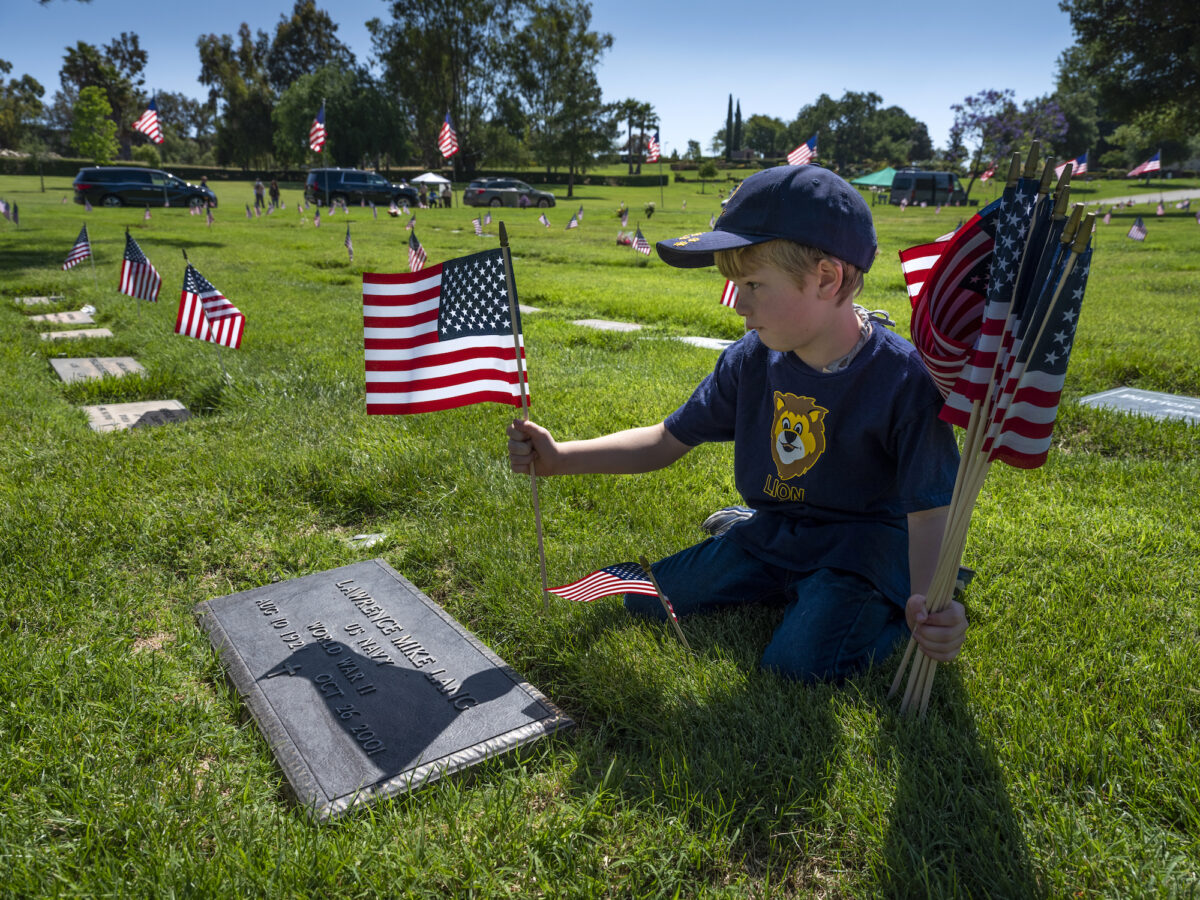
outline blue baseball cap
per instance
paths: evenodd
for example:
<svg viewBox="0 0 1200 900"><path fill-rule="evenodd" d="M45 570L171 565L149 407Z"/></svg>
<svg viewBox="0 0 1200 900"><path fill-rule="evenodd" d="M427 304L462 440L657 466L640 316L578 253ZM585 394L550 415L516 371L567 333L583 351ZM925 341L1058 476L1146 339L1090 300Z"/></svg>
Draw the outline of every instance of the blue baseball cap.
<svg viewBox="0 0 1200 900"><path fill-rule="evenodd" d="M858 191L838 175L819 165L773 167L751 175L733 190L712 231L689 235L657 242L657 251L662 260L671 266L689 268L714 265L714 251L738 248L777 239L785 239L822 250L867 272L876 257L877 241L870 209Z"/></svg>

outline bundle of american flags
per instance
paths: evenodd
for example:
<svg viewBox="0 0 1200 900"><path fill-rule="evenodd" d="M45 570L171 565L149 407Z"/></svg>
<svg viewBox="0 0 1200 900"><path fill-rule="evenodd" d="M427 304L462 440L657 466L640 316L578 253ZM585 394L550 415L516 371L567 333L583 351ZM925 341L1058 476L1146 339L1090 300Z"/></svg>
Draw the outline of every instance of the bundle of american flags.
<svg viewBox="0 0 1200 900"><path fill-rule="evenodd" d="M935 242L901 251L901 261L913 308L912 338L945 400L940 418L966 430L963 452L938 562L927 596L927 608L934 612L950 602L958 575L971 515L991 463L998 460L1019 468L1035 468L1046 462L1092 256L1090 244L1096 213L1085 215L1080 203L1067 216L1069 163L1052 192L1053 161L1048 161L1038 179L1036 144L1022 169L1019 154L1014 155L1003 195L958 229ZM923 716L930 696L936 663L921 652L913 662L901 710L918 707ZM917 645L911 640L891 688L896 693Z"/></svg>

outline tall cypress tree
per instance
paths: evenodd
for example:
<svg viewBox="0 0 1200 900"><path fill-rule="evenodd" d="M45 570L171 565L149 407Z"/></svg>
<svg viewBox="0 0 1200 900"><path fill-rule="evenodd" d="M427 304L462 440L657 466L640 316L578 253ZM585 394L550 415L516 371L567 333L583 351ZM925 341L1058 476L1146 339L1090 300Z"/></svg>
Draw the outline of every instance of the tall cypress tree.
<svg viewBox="0 0 1200 900"><path fill-rule="evenodd" d="M733 102L732 93L729 96L726 127L725 132L725 158L727 162L732 160L733 119Z"/></svg>
<svg viewBox="0 0 1200 900"><path fill-rule="evenodd" d="M742 149L744 143L742 114L740 108L740 97L736 105L733 129L733 150L736 151Z"/></svg>

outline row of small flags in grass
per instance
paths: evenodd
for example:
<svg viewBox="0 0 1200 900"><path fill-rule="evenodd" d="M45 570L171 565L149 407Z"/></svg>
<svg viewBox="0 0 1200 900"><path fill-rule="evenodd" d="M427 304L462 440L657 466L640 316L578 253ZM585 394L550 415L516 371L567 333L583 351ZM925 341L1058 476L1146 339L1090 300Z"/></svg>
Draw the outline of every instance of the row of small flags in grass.
<svg viewBox="0 0 1200 900"><path fill-rule="evenodd" d="M234 349L240 347L245 323L245 315L185 259L185 272L174 332ZM162 285L161 276L129 232L125 232L126 244L121 266L118 291L136 299L157 303ZM87 228L85 223L62 265L62 270L68 270L89 258L95 264ZM348 230L347 244L352 253Z"/></svg>

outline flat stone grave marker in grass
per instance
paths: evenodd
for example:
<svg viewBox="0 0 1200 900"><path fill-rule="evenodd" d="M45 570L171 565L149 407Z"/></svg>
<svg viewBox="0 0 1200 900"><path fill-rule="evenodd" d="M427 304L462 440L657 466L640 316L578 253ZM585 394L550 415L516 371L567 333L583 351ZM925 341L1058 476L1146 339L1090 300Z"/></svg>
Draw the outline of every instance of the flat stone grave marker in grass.
<svg viewBox="0 0 1200 900"><path fill-rule="evenodd" d="M523 304L518 304L518 310L522 315L536 313L543 310L540 308Z"/></svg>
<svg viewBox="0 0 1200 900"><path fill-rule="evenodd" d="M44 332L40 333L41 339L46 340L72 339L91 338L106 338L113 337L113 333L107 328L96 328L92 329L85 329L69 330L50 332Z"/></svg>
<svg viewBox="0 0 1200 900"><path fill-rule="evenodd" d="M682 336L675 339L699 347L707 349L722 350L731 345L734 341L698 336Z"/></svg>
<svg viewBox="0 0 1200 900"><path fill-rule="evenodd" d="M195 607L200 623L218 652L226 673L266 737L298 803L316 820L339 815L355 806L407 791L575 724L451 616L381 559L374 559L206 601Z"/></svg>
<svg viewBox="0 0 1200 900"><path fill-rule="evenodd" d="M1192 424L1200 424L1200 398L1185 396L1125 387L1120 387L1082 398L1079 402L1083 405L1112 409L1124 412L1149 416L1156 419L1174 419L1186 421Z"/></svg>
<svg viewBox="0 0 1200 900"><path fill-rule="evenodd" d="M183 421L189 418L190 414L179 400L153 400L82 407L89 416L89 425L94 431L103 432L122 430L138 427L147 427Z"/></svg>
<svg viewBox="0 0 1200 900"><path fill-rule="evenodd" d="M91 325L95 323L90 314L79 310L61 312L30 316L28 321L44 322L60 324Z"/></svg>
<svg viewBox="0 0 1200 900"><path fill-rule="evenodd" d="M50 360L53 367L63 381L69 383L113 376L119 377L130 374L144 374L144 367L131 357L111 357L109 358L55 358Z"/></svg>
<svg viewBox="0 0 1200 900"><path fill-rule="evenodd" d="M20 297L16 298L16 302L27 306L42 305L47 305L62 301L63 297L60 295L55 296L34 296Z"/></svg>
<svg viewBox="0 0 1200 900"><path fill-rule="evenodd" d="M637 323L622 322L593 319L586 319L582 320L575 320L572 324L601 330L623 332L630 332L639 330L643 327Z"/></svg>

